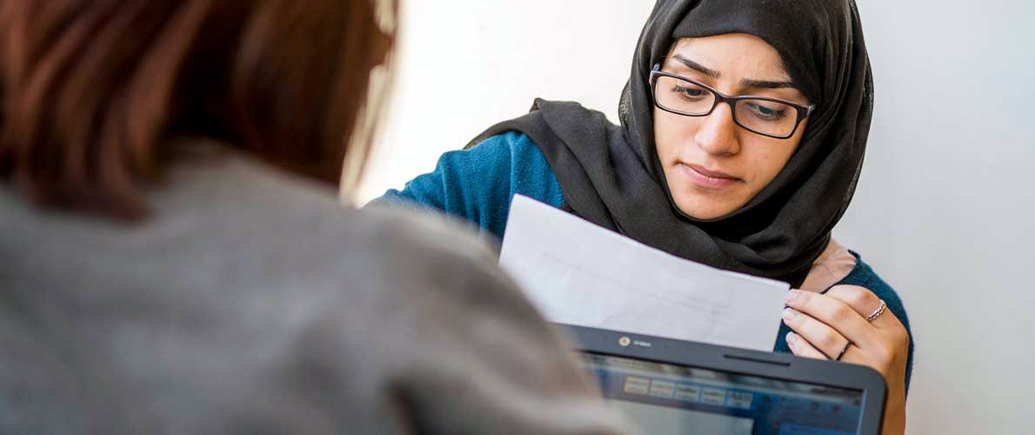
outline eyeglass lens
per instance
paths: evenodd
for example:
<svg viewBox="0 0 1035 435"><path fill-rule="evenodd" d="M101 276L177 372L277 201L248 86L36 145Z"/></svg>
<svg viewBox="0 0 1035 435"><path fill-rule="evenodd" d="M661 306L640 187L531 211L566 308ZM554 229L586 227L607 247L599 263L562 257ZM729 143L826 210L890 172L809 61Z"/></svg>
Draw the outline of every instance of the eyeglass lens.
<svg viewBox="0 0 1035 435"><path fill-rule="evenodd" d="M789 136L795 129L797 122L797 111L793 106L773 101L758 99L745 99L736 101L733 115L739 124L748 129L759 133L777 136ZM668 76L658 75L655 87L655 97L659 105L668 110L692 116L702 116L708 114L715 105L716 95L711 91L692 82Z"/></svg>

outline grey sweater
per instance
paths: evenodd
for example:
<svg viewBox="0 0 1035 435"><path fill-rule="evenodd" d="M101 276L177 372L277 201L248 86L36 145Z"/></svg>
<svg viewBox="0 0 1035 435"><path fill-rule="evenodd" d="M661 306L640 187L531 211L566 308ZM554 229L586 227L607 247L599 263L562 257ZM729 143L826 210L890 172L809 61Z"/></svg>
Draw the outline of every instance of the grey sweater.
<svg viewBox="0 0 1035 435"><path fill-rule="evenodd" d="M42 210L29 206L10 186L0 185L0 434L166 433L535 434L610 434L624 431L546 325L495 264L492 254L478 241L443 222L384 210L354 210L341 206L333 190L281 172L239 154L201 146L177 162L148 196L154 215L146 223L130 225L90 216Z"/></svg>

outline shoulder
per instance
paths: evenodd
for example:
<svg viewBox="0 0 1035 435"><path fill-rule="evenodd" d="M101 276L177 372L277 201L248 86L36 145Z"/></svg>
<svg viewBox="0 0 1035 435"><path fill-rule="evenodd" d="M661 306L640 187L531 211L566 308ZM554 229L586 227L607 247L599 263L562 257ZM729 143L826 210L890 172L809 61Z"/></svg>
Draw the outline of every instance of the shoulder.
<svg viewBox="0 0 1035 435"><path fill-rule="evenodd" d="M564 201L558 180L542 152L529 136L520 132L508 131L487 138L463 150L447 152L441 156L434 171L417 177L407 183L401 191L391 190L373 203L390 203L400 199L406 202L422 204L426 209L436 209L461 218L484 232L503 237L512 197L517 193L560 208Z"/></svg>
<svg viewBox="0 0 1035 435"><path fill-rule="evenodd" d="M553 173L543 153L528 135L517 131L509 131L488 138L462 151L454 153L446 153L443 158L466 158L468 166L472 169L487 175L505 176L514 181L543 179L547 175L555 180Z"/></svg>
<svg viewBox="0 0 1035 435"><path fill-rule="evenodd" d="M466 147L464 150L475 155L488 157L493 156L499 157L522 156L536 158L535 154L542 155L537 146L527 134L517 131L507 131L502 133L491 136Z"/></svg>
<svg viewBox="0 0 1035 435"><path fill-rule="evenodd" d="M433 287L444 287L438 297L449 297L448 292L466 287L460 281L477 281L483 285L503 279L495 270L496 259L489 246L489 239L480 238L455 217L408 208L376 207L357 209L343 205L337 196L286 180L278 180L282 190L276 191L272 184L264 190L270 194L242 200L233 207L241 207L243 202L265 202L254 206L257 212L250 217L242 217L242 226L252 226L251 231L228 230L226 236L237 238L237 244L251 245L257 253L254 260L276 262L283 265L281 272L315 288L321 288L333 294L347 285L349 292L364 293L369 289L371 297L420 297L413 293Z"/></svg>
<svg viewBox="0 0 1035 435"><path fill-rule="evenodd" d="M500 169L506 169L509 181L510 190L507 199L508 204L513 194L521 194L558 207L563 203L559 184L553 170L541 150L526 133L510 131L492 137L474 146L470 151L475 152L480 148L485 148L507 156L505 165L500 165Z"/></svg>
<svg viewBox="0 0 1035 435"><path fill-rule="evenodd" d="M447 215L388 207L369 207L352 213L355 220L362 221L367 230L361 233L353 232L348 237L361 239L364 245L371 247L373 256L389 265L398 272L398 267L421 272L449 270L452 275L467 271L495 275L496 256L489 247L492 240L477 235L464 226L463 222ZM392 273L383 277L390 280L402 278L409 274Z"/></svg>
<svg viewBox="0 0 1035 435"><path fill-rule="evenodd" d="M545 157L529 136L519 132L506 132L488 138L463 150L446 152L440 157L436 171L441 173L447 184L452 178L461 182L456 186L483 194L492 191L507 193L507 188L522 179L526 179L546 173L552 175Z"/></svg>
<svg viewBox="0 0 1035 435"><path fill-rule="evenodd" d="M494 255L480 240L441 217L415 216L402 210L353 209L342 206L333 190L240 158L170 172L166 188L149 196L155 209L154 219L133 229L79 216L45 214L14 204L8 193L0 191L0 208L20 211L18 234L0 234L0 253L9 240L24 248L3 270L6 295L26 310L0 323L0 340L19 350L15 359L0 357L0 372L18 373L17 377L0 376L0 390L21 385L29 397L0 420L0 427L19 416L40 417L41 425L55 415L108 415L104 427L117 429L145 417L141 407L159 400L183 400L170 407L185 415L212 417L189 419L193 433L232 410L239 417L265 418L286 396L306 405L311 412L384 422L391 418L377 402L384 384L399 373L413 373L401 364L420 364L424 371L472 360L473 356L449 358L464 351L480 352L494 344L518 342L513 336L491 337L493 331L513 331L523 339L548 335L547 327L496 264ZM129 404L121 415L110 415L81 403L101 404L116 401ZM60 312L74 306L77 316L28 318L34 313ZM339 397L334 404L302 402L304 397ZM176 379L161 389L135 388L153 383L154 379ZM102 391L83 387L101 381L113 387ZM283 382L308 379L314 372L327 382ZM30 319L34 329L18 327L21 318ZM542 338L539 349L554 350ZM39 330L49 331L43 347ZM55 400L53 396L89 400ZM130 359L123 350L136 349ZM51 358L56 352L71 358ZM57 272L49 264L63 264Z"/></svg>
<svg viewBox="0 0 1035 435"><path fill-rule="evenodd" d="M334 197L319 200L321 206L297 203L305 199L291 200L297 205L276 207L254 224L267 228L238 243L259 245L253 249L267 254L256 254L255 262L280 262L283 276L308 288L296 297L323 301L316 305L348 311L353 318L365 318L373 322L388 309L397 314L416 307L446 303L459 309L476 298L502 298L513 304L520 303L520 294L498 266L498 259L493 249L498 240L472 231L470 225L459 217L422 209L377 206L358 209L344 206ZM409 313L411 321L434 320L425 316L429 311ZM338 305L342 292L349 294L348 304ZM306 212L294 214L283 210L305 207ZM272 287L266 291L278 292L284 290ZM242 233L237 236L243 240L249 236Z"/></svg>
<svg viewBox="0 0 1035 435"><path fill-rule="evenodd" d="M410 290L434 286L434 281L416 281L435 270L448 270L456 277L476 277L486 280L499 278L490 268L496 263L486 244L446 218L432 215L415 217L414 210L353 209L342 204L334 189L269 167L253 159L232 157L210 167L185 168L185 174L171 173L171 188L155 196L156 219L147 229L155 238L178 241L163 248L184 261L163 264L170 276L182 274L210 287L224 289L208 297L228 304L249 294L268 293L274 300L283 297L300 301L332 300L344 290L359 293L376 288L398 288L384 293L397 296ZM192 260L209 259L209 266L200 268Z"/></svg>
<svg viewBox="0 0 1035 435"><path fill-rule="evenodd" d="M474 220L484 229L501 238L504 234L510 205L514 195L523 195L558 208L565 202L557 177L541 150L526 133L510 131L489 138L471 148L469 152L493 152L498 155L491 178L480 180L487 186L492 186L491 198L481 209L482 213Z"/></svg>

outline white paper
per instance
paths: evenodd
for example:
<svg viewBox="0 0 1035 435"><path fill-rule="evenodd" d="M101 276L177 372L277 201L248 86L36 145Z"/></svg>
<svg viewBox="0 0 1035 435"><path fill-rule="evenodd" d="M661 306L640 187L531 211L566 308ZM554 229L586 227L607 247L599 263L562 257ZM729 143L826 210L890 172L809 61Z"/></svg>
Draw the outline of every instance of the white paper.
<svg viewBox="0 0 1035 435"><path fill-rule="evenodd" d="M766 351L771 351L777 337L788 287L786 283L721 270L670 255L523 196L516 195L512 203L501 254L500 263L549 321Z"/></svg>

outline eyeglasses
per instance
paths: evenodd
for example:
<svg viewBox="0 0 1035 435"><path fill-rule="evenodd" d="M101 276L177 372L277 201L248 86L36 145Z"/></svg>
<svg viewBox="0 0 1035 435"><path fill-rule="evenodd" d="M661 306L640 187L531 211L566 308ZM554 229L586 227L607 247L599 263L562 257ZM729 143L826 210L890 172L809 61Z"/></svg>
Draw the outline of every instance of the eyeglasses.
<svg viewBox="0 0 1035 435"><path fill-rule="evenodd" d="M650 77L654 102L657 107L668 112L689 117L700 117L710 115L720 103L726 102L731 108L733 119L736 124L756 134L779 139L786 139L792 137L802 121L807 118L814 109L815 105L805 106L778 99L756 96L728 96L696 81L660 70L660 63L653 67Z"/></svg>

